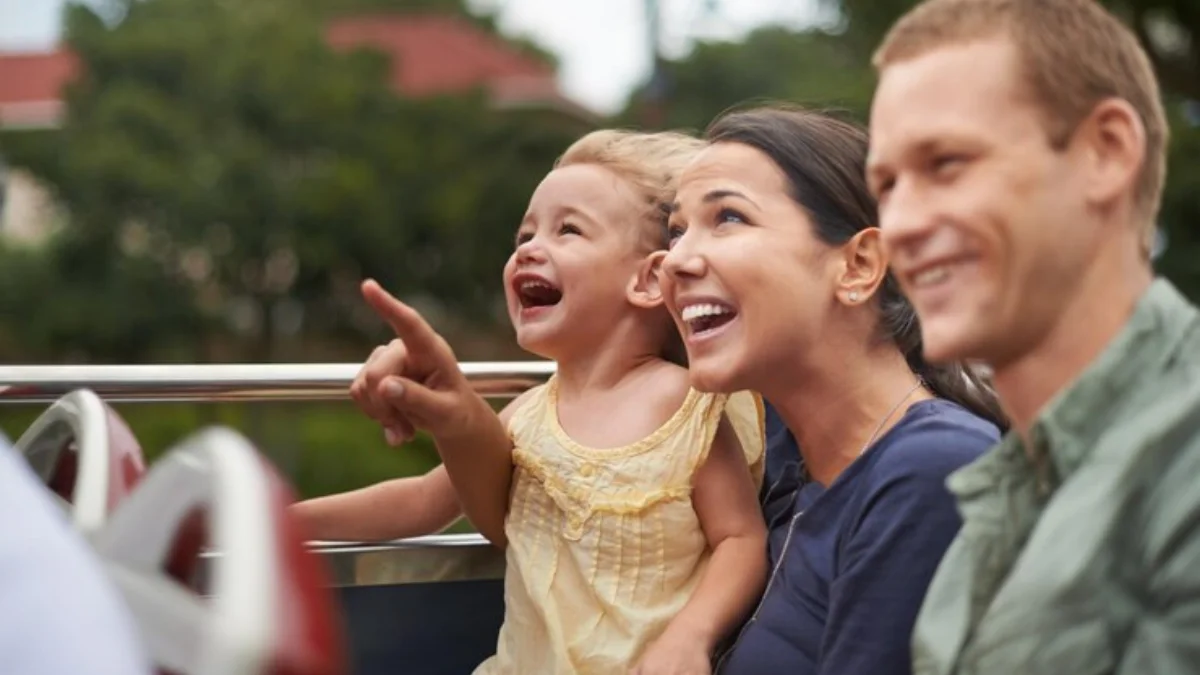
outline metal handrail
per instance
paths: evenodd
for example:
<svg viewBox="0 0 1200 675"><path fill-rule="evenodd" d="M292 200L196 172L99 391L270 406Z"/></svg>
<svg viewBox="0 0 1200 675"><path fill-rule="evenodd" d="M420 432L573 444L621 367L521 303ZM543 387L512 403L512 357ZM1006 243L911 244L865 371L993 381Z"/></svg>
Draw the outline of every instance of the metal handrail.
<svg viewBox="0 0 1200 675"><path fill-rule="evenodd" d="M327 364L99 365L43 366L0 366L0 403L49 403L76 389L90 389L108 402L279 401L347 400L349 385L363 365L356 363ZM462 362L460 368L479 394L491 398L505 398L515 396L546 380L555 370L554 363L546 361L508 361L504 362Z"/></svg>

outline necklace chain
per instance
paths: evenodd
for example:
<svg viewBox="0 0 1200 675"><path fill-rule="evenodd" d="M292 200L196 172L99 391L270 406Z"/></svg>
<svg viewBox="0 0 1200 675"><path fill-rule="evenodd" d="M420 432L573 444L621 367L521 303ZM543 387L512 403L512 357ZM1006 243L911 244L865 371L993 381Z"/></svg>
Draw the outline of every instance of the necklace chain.
<svg viewBox="0 0 1200 675"><path fill-rule="evenodd" d="M864 446L859 451L858 456L861 456L872 445L887 422L897 411L904 402L919 388L923 385L923 381L919 377L917 383L902 397L880 421Z"/></svg>
<svg viewBox="0 0 1200 675"><path fill-rule="evenodd" d="M774 584L792 541L795 525L803 513L802 511L793 515L789 522L786 536L778 558L773 566L768 581L752 615L742 627L732 643L728 645L718 659L713 672L718 673L727 658L751 624L755 623L769 592ZM866 443L858 453L858 457L862 456L875 440L887 422L913 393L925 383L919 377L917 383L910 389L906 393L880 421ZM768 499L774 488L773 485L768 491Z"/></svg>

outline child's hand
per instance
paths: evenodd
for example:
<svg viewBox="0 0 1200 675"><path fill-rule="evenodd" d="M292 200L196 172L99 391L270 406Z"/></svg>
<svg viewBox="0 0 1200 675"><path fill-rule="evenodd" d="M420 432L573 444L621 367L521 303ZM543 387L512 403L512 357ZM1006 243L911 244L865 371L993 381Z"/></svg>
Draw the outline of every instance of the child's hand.
<svg viewBox="0 0 1200 675"><path fill-rule="evenodd" d="M397 445L411 439L417 428L426 430L436 437L470 425L467 419L482 402L462 373L453 352L445 340L433 330L417 312L392 296L371 279L362 285L363 296L379 316L391 326L398 337L374 351L351 385L350 394L360 409L384 426L388 444Z"/></svg>
<svg viewBox="0 0 1200 675"><path fill-rule="evenodd" d="M706 647L707 642L696 636L690 636L681 631L674 631L669 627L661 636L646 649L638 663L631 672L631 675L711 675L711 657Z"/></svg>

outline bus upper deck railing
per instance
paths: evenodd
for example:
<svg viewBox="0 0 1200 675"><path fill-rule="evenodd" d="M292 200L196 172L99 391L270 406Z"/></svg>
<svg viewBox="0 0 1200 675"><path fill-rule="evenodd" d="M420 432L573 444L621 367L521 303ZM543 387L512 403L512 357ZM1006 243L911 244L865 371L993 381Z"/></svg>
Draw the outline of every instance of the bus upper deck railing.
<svg viewBox="0 0 1200 675"><path fill-rule="evenodd" d="M77 389L89 389L109 403L129 402L320 401L348 399L348 388L362 364L337 364L112 365L0 366L0 404L50 403ZM348 587L497 579L503 577L504 555L476 534L438 535L384 543L312 542L310 547L327 561L334 586ZM509 362L464 362L459 365L478 393L491 398L511 398L544 381L554 372L554 363L544 361L517 361Z"/></svg>
<svg viewBox="0 0 1200 675"><path fill-rule="evenodd" d="M343 363L339 364L272 364L4 366L0 367L0 403L49 403L76 389L90 389L109 402L274 401L301 401L342 400L348 398L348 387L363 364ZM506 362L464 362L459 365L478 393L491 398L513 397L546 380L554 371L554 363L545 361L510 361Z"/></svg>

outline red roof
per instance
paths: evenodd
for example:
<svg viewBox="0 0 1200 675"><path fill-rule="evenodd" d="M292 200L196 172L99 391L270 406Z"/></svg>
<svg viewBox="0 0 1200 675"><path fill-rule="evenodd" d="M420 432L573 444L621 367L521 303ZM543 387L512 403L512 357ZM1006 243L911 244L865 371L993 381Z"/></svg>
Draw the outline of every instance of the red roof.
<svg viewBox="0 0 1200 675"><path fill-rule="evenodd" d="M370 46L390 56L392 64L391 84L398 92L415 96L459 92L478 87L487 87L497 105L518 105L524 103L549 103L586 115L585 111L563 97L558 90L553 69L549 64L517 50L463 18L441 15L379 15L338 19L327 28L327 40L336 50ZM44 126L56 124L61 106L60 90L74 75L78 66L74 56L65 50L33 53L0 53L0 120L5 126L24 125Z"/></svg>
<svg viewBox="0 0 1200 675"><path fill-rule="evenodd" d="M73 55L64 51L25 53L0 53L0 118L9 126L30 124L43 125L55 122L61 105L61 88L75 76L78 65Z"/></svg>
<svg viewBox="0 0 1200 675"><path fill-rule="evenodd" d="M36 53L0 53L0 104L58 100L60 89L76 72L77 64L72 55L63 51L52 51Z"/></svg>
<svg viewBox="0 0 1200 675"><path fill-rule="evenodd" d="M371 47L390 56L392 63L391 83L399 91L415 96L460 91L480 86L494 86L509 79L554 81L554 71L548 64L518 51L462 18L440 15L362 16L337 20L328 27L327 38L333 48Z"/></svg>

